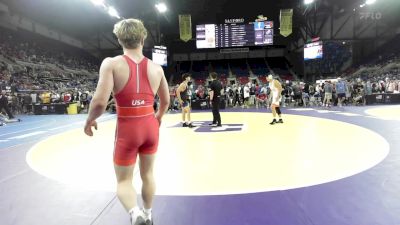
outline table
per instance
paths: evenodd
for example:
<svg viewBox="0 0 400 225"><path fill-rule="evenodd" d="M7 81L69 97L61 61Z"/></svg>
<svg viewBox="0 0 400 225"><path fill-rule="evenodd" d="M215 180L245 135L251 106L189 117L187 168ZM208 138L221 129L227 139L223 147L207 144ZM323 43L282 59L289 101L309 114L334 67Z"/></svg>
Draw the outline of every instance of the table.
<svg viewBox="0 0 400 225"><path fill-rule="evenodd" d="M366 98L366 105L381 104L400 104L400 94L392 94L384 93L382 94L377 94L367 95Z"/></svg>
<svg viewBox="0 0 400 225"><path fill-rule="evenodd" d="M33 105L33 111L35 115L39 115L56 114L65 114L67 105L63 103L54 103L50 104L37 104Z"/></svg>

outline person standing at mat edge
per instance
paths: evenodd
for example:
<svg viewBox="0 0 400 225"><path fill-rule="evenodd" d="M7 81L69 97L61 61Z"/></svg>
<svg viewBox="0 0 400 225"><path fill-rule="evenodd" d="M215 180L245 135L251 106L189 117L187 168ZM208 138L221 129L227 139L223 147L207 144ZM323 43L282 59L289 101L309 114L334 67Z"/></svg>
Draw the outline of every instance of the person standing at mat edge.
<svg viewBox="0 0 400 225"><path fill-rule="evenodd" d="M153 224L152 215L152 204L155 192L155 183L153 175L153 170L159 137L159 128L163 116L169 105L169 96L168 85L162 68L145 57L142 52L145 39L147 35L147 31L142 22L136 19L125 19L115 24L113 31L123 49L123 55L105 59L100 67L99 78L96 91L89 108L89 113L84 130L88 136L93 136L92 127L97 128L96 120L105 110L109 96L113 92L116 104L117 114L117 125L115 137L114 158L114 165L117 182L117 195L124 208L129 212L132 225ZM133 172L138 154L140 174L142 181L142 188L143 208L138 207L136 193L132 184L133 178ZM160 100L158 111L154 113L154 97L157 92Z"/></svg>
<svg viewBox="0 0 400 225"><path fill-rule="evenodd" d="M281 117L280 103L282 98L281 93L283 89L281 84L278 80L274 79L272 75L268 75L267 79L269 83L269 87L271 91L272 98L271 103L271 108L273 116L273 121L269 124L273 125L276 123L283 123L283 121ZM278 115L279 119L277 122L276 118L276 115Z"/></svg>
<svg viewBox="0 0 400 225"><path fill-rule="evenodd" d="M217 73L213 72L209 74L212 81L210 85L210 89L209 93L210 97L210 101L212 105L213 121L211 125L212 126L216 126L221 127L221 118L219 110L220 106L221 94L222 85L220 81L217 80Z"/></svg>
<svg viewBox="0 0 400 225"><path fill-rule="evenodd" d="M8 105L8 98L6 94L6 90L1 90L0 95L0 113L1 113L3 109L4 109L8 116L8 119L14 119L14 116L11 111Z"/></svg>
<svg viewBox="0 0 400 225"><path fill-rule="evenodd" d="M183 74L182 75L182 82L179 86L176 91L176 95L177 97L182 110L182 126L191 128L196 127L192 124L191 119L191 114L190 116L191 110L190 105L189 92L189 88L188 84L191 78L190 74L186 73L185 73ZM187 117L187 122L186 120Z"/></svg>

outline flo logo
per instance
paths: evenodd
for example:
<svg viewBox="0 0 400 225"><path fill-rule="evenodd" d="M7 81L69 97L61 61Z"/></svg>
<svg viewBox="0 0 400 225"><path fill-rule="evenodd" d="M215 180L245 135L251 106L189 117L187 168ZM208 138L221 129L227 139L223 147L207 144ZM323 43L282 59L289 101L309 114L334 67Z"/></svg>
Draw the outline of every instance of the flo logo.
<svg viewBox="0 0 400 225"><path fill-rule="evenodd" d="M382 19L382 13L378 12L360 12L360 20L378 20Z"/></svg>
<svg viewBox="0 0 400 225"><path fill-rule="evenodd" d="M193 122L194 128L192 128L195 132L199 132L202 133L207 132L211 133L226 132L240 131L243 129L244 125L245 124L223 124L222 127L213 127L209 125L210 123L210 121L195 121L197 122ZM171 128L176 127L182 127L182 123L178 123L177 125L171 126Z"/></svg>

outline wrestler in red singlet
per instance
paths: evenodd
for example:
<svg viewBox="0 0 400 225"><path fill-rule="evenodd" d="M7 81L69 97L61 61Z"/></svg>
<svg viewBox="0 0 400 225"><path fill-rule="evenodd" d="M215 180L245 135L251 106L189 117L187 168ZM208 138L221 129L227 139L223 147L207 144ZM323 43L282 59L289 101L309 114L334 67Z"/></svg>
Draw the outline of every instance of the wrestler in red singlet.
<svg viewBox="0 0 400 225"><path fill-rule="evenodd" d="M105 110L111 93L114 93L117 110L117 125L115 137L114 158L114 168L117 182L116 193L122 205L129 214L132 225L153 225L152 208L156 187L153 173L159 136L159 127L168 108L170 99L168 89L168 84L161 66L143 56L143 46L147 35L147 31L142 22L136 19L125 19L116 23L113 31L123 49L123 56L109 57L105 58L100 67L99 78L95 93L91 102L88 115L84 128L85 135L93 136L93 126L97 131L98 125L96 119L100 117ZM138 204L136 192L133 183L134 171L137 157L141 161L138 164L142 186L142 207ZM156 114L153 107L155 94L156 92L160 100Z"/></svg>
<svg viewBox="0 0 400 225"><path fill-rule="evenodd" d="M154 154L157 150L159 134L159 125L157 120L154 115L154 111L153 107L154 101L154 93L153 93L148 79L147 70L147 65L148 59L144 58L138 65L127 56L122 56L125 58L129 66L130 72L128 81L123 89L115 95L118 119L115 138L114 161L116 165L126 166L134 164L138 153L149 154Z"/></svg>

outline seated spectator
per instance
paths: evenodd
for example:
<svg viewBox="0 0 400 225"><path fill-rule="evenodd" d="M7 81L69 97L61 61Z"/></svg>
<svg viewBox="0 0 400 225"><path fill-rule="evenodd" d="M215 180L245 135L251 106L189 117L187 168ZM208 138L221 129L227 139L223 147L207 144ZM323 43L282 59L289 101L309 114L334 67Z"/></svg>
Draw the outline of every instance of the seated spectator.
<svg viewBox="0 0 400 225"><path fill-rule="evenodd" d="M268 96L264 93L259 93L261 94L257 95L256 100L256 108L263 107L269 108L269 103Z"/></svg>

